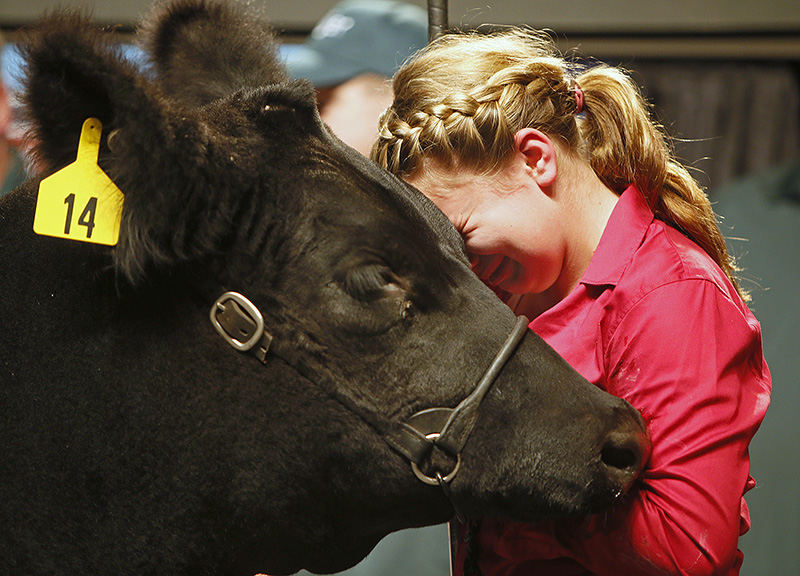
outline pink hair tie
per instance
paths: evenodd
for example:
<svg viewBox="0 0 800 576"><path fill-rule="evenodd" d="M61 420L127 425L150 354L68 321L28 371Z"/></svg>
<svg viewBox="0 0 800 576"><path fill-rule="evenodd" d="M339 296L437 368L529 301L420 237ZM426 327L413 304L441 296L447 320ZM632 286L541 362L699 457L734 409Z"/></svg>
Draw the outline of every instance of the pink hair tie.
<svg viewBox="0 0 800 576"><path fill-rule="evenodd" d="M579 114L583 111L584 103L584 96L580 87L576 82L574 89L576 104L575 115Z"/></svg>

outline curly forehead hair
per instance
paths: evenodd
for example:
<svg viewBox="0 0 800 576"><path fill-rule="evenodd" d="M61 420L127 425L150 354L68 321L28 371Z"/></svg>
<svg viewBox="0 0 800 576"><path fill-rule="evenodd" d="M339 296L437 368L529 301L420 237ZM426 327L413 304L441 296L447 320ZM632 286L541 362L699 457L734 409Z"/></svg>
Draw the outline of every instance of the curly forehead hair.
<svg viewBox="0 0 800 576"><path fill-rule="evenodd" d="M419 168L423 155L447 166L463 162L478 170L490 171L500 166L512 150L514 134L523 127L535 127L577 149L581 144L575 113L576 107L575 84L570 64L559 55L549 36L532 30L512 29L489 35L474 33L444 35L418 53L394 77L395 102L380 119L378 141L373 150L373 159L399 176L411 175Z"/></svg>

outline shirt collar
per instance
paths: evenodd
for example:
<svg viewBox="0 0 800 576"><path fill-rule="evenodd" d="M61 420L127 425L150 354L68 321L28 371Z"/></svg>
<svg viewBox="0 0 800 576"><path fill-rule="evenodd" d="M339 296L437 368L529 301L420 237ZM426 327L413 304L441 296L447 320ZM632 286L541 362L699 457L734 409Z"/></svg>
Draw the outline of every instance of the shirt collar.
<svg viewBox="0 0 800 576"><path fill-rule="evenodd" d="M654 216L643 195L635 186L631 185L621 195L611 215L587 269L579 282L590 285L616 285L642 242Z"/></svg>

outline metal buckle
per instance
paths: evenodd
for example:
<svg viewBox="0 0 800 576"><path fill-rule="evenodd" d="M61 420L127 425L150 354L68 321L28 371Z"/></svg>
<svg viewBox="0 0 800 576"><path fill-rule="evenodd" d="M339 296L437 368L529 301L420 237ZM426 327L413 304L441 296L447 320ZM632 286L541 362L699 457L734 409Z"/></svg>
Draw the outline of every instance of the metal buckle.
<svg viewBox="0 0 800 576"><path fill-rule="evenodd" d="M232 346L236 349L243 352L249 351L257 345L264 334L264 322L263 317L258 309L244 296L236 292L229 291L221 295L215 302L210 311L210 317L212 324L219 334ZM242 310L235 310L238 315L245 317L254 323L255 327L253 331L245 341L240 340L226 330L219 321L218 315L227 311L226 305L231 306L231 302Z"/></svg>

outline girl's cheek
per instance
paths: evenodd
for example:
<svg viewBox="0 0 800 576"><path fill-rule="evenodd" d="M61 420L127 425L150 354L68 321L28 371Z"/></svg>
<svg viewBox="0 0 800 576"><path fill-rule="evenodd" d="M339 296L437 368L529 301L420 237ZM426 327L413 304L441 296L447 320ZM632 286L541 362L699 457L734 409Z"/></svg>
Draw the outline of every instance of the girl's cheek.
<svg viewBox="0 0 800 576"><path fill-rule="evenodd" d="M486 283L492 274L497 268L502 260L502 256L494 255L479 256L474 257L474 262L471 258L471 267L474 273Z"/></svg>

